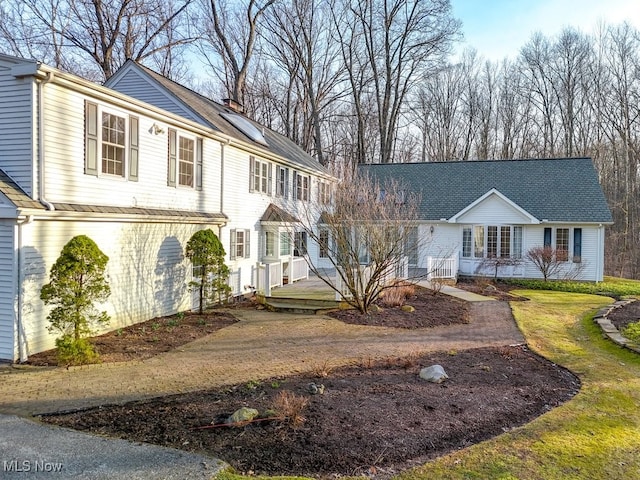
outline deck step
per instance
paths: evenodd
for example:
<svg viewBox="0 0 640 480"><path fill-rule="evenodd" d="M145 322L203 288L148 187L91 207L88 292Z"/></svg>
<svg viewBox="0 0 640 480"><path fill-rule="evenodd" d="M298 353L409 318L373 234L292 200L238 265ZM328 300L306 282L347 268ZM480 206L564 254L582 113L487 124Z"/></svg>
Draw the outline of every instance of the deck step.
<svg viewBox="0 0 640 480"><path fill-rule="evenodd" d="M279 312L300 313L322 313L326 311L334 310L340 308L344 308L343 302L332 300L308 299L284 297L266 297L261 301L268 309Z"/></svg>

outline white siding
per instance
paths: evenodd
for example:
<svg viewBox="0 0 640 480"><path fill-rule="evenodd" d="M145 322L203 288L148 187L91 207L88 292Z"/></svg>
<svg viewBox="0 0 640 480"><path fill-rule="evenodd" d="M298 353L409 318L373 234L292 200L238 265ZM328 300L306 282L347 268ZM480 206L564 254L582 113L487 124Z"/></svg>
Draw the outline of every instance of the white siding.
<svg viewBox="0 0 640 480"><path fill-rule="evenodd" d="M17 79L10 72L10 65L0 65L0 167L20 185L27 193L31 193L32 179L32 158L34 154L32 150L33 127L35 119L33 114L35 99L35 87L31 78Z"/></svg>
<svg viewBox="0 0 640 480"><path fill-rule="evenodd" d="M419 226L419 242L420 250L418 267L422 268L426 268L428 256L442 258L447 258L453 256L457 256L462 247L462 239L461 228L459 225L445 224L427 224Z"/></svg>
<svg viewBox="0 0 640 480"><path fill-rule="evenodd" d="M491 195L456 219L457 223L476 224L489 224L493 225L510 224L519 224L530 223L530 218L523 214L518 210L498 196L496 195Z"/></svg>
<svg viewBox="0 0 640 480"><path fill-rule="evenodd" d="M139 174L137 183L118 176L101 174L97 177L84 172L84 95L50 83L46 88L45 116L46 154L46 195L49 202L105 205L127 207L138 207L219 212L220 167L219 154L219 143L208 139L204 139L203 174L203 187L201 191L188 187L171 187L167 185L168 141L168 129L171 125L135 113L139 120ZM112 108L106 104L97 102L103 108L128 118L130 112ZM154 123L163 130L156 135L153 127ZM190 134L179 129L179 133Z"/></svg>
<svg viewBox="0 0 640 480"><path fill-rule="evenodd" d="M14 308L15 290L14 275L15 271L14 266L14 245L13 238L14 227L7 223L0 223L0 264L2 267L0 270L0 360L13 360L14 356Z"/></svg>
<svg viewBox="0 0 640 480"><path fill-rule="evenodd" d="M50 307L44 305L39 296L41 287L49 281L49 271L58 257L63 246L75 235L83 234L92 238L109 258L107 272L112 294L102 308L112 317L107 330L112 330L152 318L191 309L191 298L187 285L191 278L191 265L184 257L184 248L188 240L195 231L205 228L211 228L217 233L217 227L205 225L153 224L106 222L71 222L37 221L24 227L24 256L23 315L25 329L29 339L28 346L29 354L54 347L55 336L47 331L48 324L46 317Z"/></svg>
<svg viewBox="0 0 640 480"><path fill-rule="evenodd" d="M570 228L570 252L569 261L564 263L559 275L559 277L567 276L572 277L578 272L577 280L601 281L599 263L602 258L602 250L603 246L600 240L599 230L597 226L583 225L541 224L543 225L530 226L524 227L523 250L523 256L531 248L544 245L544 227L551 227L554 231L554 242L555 240L555 228ZM580 263L572 263L573 247L573 228L582 228L582 257ZM525 277L530 278L542 278L542 273L529 262L525 263ZM551 244L554 248L556 244Z"/></svg>

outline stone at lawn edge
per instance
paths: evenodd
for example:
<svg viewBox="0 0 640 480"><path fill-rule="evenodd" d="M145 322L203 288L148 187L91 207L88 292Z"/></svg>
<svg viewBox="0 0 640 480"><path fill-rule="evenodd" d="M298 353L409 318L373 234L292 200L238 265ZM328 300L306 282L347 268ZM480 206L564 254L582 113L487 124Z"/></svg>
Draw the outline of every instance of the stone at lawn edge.
<svg viewBox="0 0 640 480"><path fill-rule="evenodd" d="M402 305L401 310L405 312L415 312L415 307L414 307L410 305Z"/></svg>
<svg viewBox="0 0 640 480"><path fill-rule="evenodd" d="M258 410L251 408L246 407L242 407L234 412L229 418L227 422L231 424L245 422L250 421L257 417L259 414Z"/></svg>
<svg viewBox="0 0 640 480"><path fill-rule="evenodd" d="M419 376L423 379L435 383L441 383L449 378L444 369L441 365L432 365L432 366L421 369Z"/></svg>

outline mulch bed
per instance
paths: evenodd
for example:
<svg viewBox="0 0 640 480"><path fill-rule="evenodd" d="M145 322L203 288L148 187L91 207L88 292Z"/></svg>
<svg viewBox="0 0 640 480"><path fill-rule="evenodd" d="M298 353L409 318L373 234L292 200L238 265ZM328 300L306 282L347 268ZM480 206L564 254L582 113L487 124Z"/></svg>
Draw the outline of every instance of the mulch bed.
<svg viewBox="0 0 640 480"><path fill-rule="evenodd" d="M132 360L142 360L176 348L237 322L236 318L226 312L212 311L202 315L187 312L182 314L156 318L124 328L118 329L102 335L89 339L99 354L101 363L122 362ZM30 355L27 364L38 366L57 366L56 349Z"/></svg>
<svg viewBox="0 0 640 480"><path fill-rule="evenodd" d="M422 287L416 287L415 294L405 300L405 305L415 308L414 312L403 311L400 307L387 307L381 300L376 303L377 311L363 314L356 310L342 310L331 312L329 316L350 324L413 329L465 323L469 323L469 310L468 303L453 297L432 291Z"/></svg>
<svg viewBox="0 0 640 480"><path fill-rule="evenodd" d="M568 371L529 352L526 347L485 348L393 360L337 369L323 379L308 375L237 385L224 388L98 408L42 418L46 422L96 433L203 453L225 460L238 471L247 474L325 476L364 475L386 477L417 464L492 437L525 423L571 398L579 390L579 380ZM289 390L309 401L301 413L307 419L298 429L281 421L273 420L234 427L198 428L216 422L243 406L255 408L263 413L271 408L275 397L281 390ZM451 378L440 384L430 383L417 377L420 367L441 364ZM310 382L322 383L326 387L324 394L309 394Z"/></svg>
<svg viewBox="0 0 640 480"><path fill-rule="evenodd" d="M530 352L526 346L504 346L404 357L331 370L327 368L308 374L247 383L119 405L107 405L87 410L43 417L43 421L91 432L203 453L225 460L242 474L301 475L318 477L363 475L384 478L447 453L495 436L525 423L570 399L580 388L579 379L568 371ZM416 295L405 302L416 308L415 312L403 312L396 306L362 317L352 311L335 312L334 316L346 322L393 327L416 328L466 321L466 304L454 298L416 289ZM281 420L260 421L240 426L211 426L243 406L252 407L269 416L276 396L286 389L309 402L301 413L306 420L297 428ZM450 378L441 384L429 383L417 377L421 367L442 364ZM610 319L637 321L640 315L640 301L612 312ZM324 394L311 395L308 385L312 382L326 386ZM502 300L511 299L507 291ZM234 321L223 317L222 322Z"/></svg>

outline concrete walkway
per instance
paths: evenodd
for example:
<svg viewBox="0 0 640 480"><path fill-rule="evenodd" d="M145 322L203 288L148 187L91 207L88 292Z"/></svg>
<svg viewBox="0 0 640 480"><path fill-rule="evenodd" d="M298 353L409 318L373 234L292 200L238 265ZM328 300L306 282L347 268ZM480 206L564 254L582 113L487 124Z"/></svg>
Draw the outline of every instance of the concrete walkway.
<svg viewBox="0 0 640 480"><path fill-rule="evenodd" d="M17 366L0 368L0 413L29 417L41 413L63 411L199 390L306 371L327 363L333 367L373 359L431 352L523 343L524 339L514 322L509 305L448 286L443 292L471 301L471 322L467 324L412 330L352 325L324 316L277 313L255 310L232 310L239 322L170 352L146 360L65 368ZM34 423L12 417L0 417L0 461L49 459L59 463L58 457L39 456L43 449L53 455L73 454L73 446L78 442L85 443L90 450L101 451L107 457L116 444L110 440L52 427L41 427ZM172 477L165 471L165 476L138 475L137 462L147 463L150 472L169 466L175 460L167 453L167 466L152 459L157 452L142 450L137 457L133 448L132 453L133 470L123 470L122 476L101 475L100 460L92 460L92 453L87 453L85 465L73 464L76 469L97 473L82 478L200 478L204 459L192 455L186 462L196 466L192 476ZM62 440L40 443L38 438L57 430ZM8 433L19 425L27 432L22 437ZM45 450L57 442L62 450ZM116 450L112 451L116 461L123 461ZM78 440L68 435L85 435ZM211 471L204 470L206 475L214 475ZM16 442L21 444L22 450L16 448Z"/></svg>

